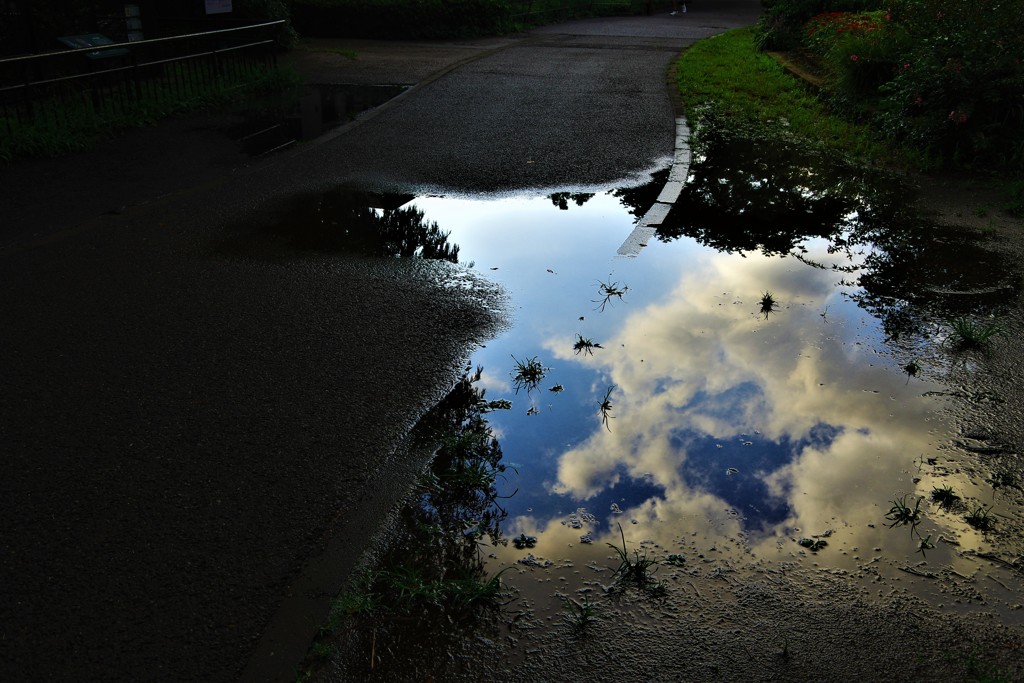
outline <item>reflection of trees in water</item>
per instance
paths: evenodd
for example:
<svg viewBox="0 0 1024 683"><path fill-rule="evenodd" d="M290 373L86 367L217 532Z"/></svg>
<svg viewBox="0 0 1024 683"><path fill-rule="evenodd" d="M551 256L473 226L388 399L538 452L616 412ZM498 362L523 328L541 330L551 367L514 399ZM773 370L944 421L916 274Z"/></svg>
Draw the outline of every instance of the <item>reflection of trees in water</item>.
<svg viewBox="0 0 1024 683"><path fill-rule="evenodd" d="M588 201L596 195L592 193L556 192L548 196L552 204L562 210L568 210L570 201L581 207Z"/></svg>
<svg viewBox="0 0 1024 683"><path fill-rule="evenodd" d="M345 190L338 190L320 196L313 201L306 201L289 214L275 229L290 236L296 247L324 251L342 251L372 256L438 259L458 263L459 246L448 243L449 232L442 231L436 222L426 220L423 212L413 207L401 208L400 204L409 201L413 197L381 196Z"/></svg>
<svg viewBox="0 0 1024 683"><path fill-rule="evenodd" d="M967 235L942 234L908 209L908 187L894 178L775 141L751 140L720 134L713 128L702 133L688 183L658 233L664 242L685 236L724 252L760 251L766 255L793 255L814 267L859 273L859 303L882 321L887 336L892 339L921 334L933 321L970 313L990 313L1018 290L1007 286L1009 264L1001 257L983 249ZM855 266L829 261L811 261L802 243L813 237L829 240L829 254L840 254ZM943 293L995 289L985 296L948 295Z"/></svg>
<svg viewBox="0 0 1024 683"><path fill-rule="evenodd" d="M502 543L500 524L507 514L498 503L497 480L505 470L500 445L491 430L485 413L504 405L488 402L476 384L482 373L464 376L442 400L420 420L413 432L413 448L436 450L434 460L419 479L413 496L404 504L391 531L386 550L338 602L332 621L337 634L323 641L339 646L348 673L368 673L372 655L377 658L372 667L382 679L421 679L439 673L447 663L447 654L467 629L475 628L479 606L495 606L500 582L497 576L487 578L479 542Z"/></svg>
<svg viewBox="0 0 1024 683"><path fill-rule="evenodd" d="M619 199L623 206L627 208L630 214L638 219L644 216L645 214L657 200L669 176L669 168L653 173L651 182L637 187L620 189L613 191L612 195Z"/></svg>

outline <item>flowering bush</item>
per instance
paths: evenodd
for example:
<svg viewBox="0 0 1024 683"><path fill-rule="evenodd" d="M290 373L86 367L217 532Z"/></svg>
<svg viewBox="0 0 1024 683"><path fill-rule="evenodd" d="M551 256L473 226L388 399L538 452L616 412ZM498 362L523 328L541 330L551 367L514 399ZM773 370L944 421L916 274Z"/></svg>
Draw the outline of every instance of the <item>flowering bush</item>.
<svg viewBox="0 0 1024 683"><path fill-rule="evenodd" d="M885 12L858 13L833 11L816 15L810 18L804 25L804 46L813 52L823 55L844 35L864 35L879 31L883 28Z"/></svg>
<svg viewBox="0 0 1024 683"><path fill-rule="evenodd" d="M839 102L855 109L865 102L872 103L878 99L879 87L890 80L895 73L900 43L898 27L892 26L891 17L885 10L867 13L831 12L812 17L804 26L805 42L809 49L824 56L831 75L830 87Z"/></svg>
<svg viewBox="0 0 1024 683"><path fill-rule="evenodd" d="M886 0L761 0L764 10L758 24L757 43L759 48L765 50L789 50L804 47L804 25L807 20L816 15L831 12L865 12L883 8Z"/></svg>
<svg viewBox="0 0 1024 683"><path fill-rule="evenodd" d="M1024 0L960 0L954 4L944 0L893 0L892 21L900 25L899 56L892 79L881 88L883 106L887 111L882 122L892 134L949 159L966 163L975 162L1020 172L1024 164Z"/></svg>

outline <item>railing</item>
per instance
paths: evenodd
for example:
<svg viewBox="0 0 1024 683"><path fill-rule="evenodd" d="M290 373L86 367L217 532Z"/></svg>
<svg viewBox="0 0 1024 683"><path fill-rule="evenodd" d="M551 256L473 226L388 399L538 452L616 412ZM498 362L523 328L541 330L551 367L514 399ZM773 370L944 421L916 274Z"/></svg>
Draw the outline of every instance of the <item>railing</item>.
<svg viewBox="0 0 1024 683"><path fill-rule="evenodd" d="M284 26L283 20L240 27L125 43L115 43L4 59L0 60L0 135L11 135L15 128L26 125L58 126L72 124L76 118L87 116L104 118L129 115L142 106L157 109L171 107L172 103L199 96L216 84L238 83L275 63L277 43L272 36Z"/></svg>

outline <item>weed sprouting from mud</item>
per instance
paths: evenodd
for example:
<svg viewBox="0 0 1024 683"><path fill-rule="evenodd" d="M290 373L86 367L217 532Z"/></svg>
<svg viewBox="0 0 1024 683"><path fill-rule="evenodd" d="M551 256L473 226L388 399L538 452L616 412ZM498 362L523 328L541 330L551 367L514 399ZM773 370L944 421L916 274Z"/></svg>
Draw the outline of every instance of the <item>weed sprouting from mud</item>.
<svg viewBox="0 0 1024 683"><path fill-rule="evenodd" d="M590 601L589 595L584 595L582 601L571 598L564 598L565 612L562 617L564 622L573 630L581 634L589 630L597 620L607 618L596 604Z"/></svg>
<svg viewBox="0 0 1024 683"><path fill-rule="evenodd" d="M995 523L994 517L990 514L991 506L977 506L964 517L967 524L979 531L988 532L994 529Z"/></svg>
<svg viewBox="0 0 1024 683"><path fill-rule="evenodd" d="M917 547L917 552L920 552L925 558L927 550L935 549L935 543L931 539L932 537L930 533L929 535L923 538L920 538Z"/></svg>
<svg viewBox="0 0 1024 683"><path fill-rule="evenodd" d="M978 323L964 316L960 316L949 321L949 340L952 344L954 349L961 350L968 350L984 348L994 337L1004 334L1004 329L996 323Z"/></svg>
<svg viewBox="0 0 1024 683"><path fill-rule="evenodd" d="M918 498L912 508L907 502L908 494L892 501L893 505L884 517L890 521L889 528L893 528L897 526L910 526L912 534L921 520L920 504L923 498Z"/></svg>
<svg viewBox="0 0 1024 683"><path fill-rule="evenodd" d="M946 485L942 487L934 487L930 495L932 501L938 504L942 510L949 511L957 509L962 505L962 499L950 486Z"/></svg>
<svg viewBox="0 0 1024 683"><path fill-rule="evenodd" d="M1021 485L1017 476L1014 472L1007 470L1001 470L994 472L991 478L986 480L992 487L993 491L993 499L997 490L1001 488L1013 488L1021 490Z"/></svg>
<svg viewBox="0 0 1024 683"><path fill-rule="evenodd" d="M657 559L650 557L646 550L642 553L638 550L634 550L631 555L628 549L621 524L618 525L622 542L622 548L610 542L607 545L614 550L619 560L619 564L613 573L613 578L620 583L628 583L645 589L660 585L654 581L652 568L659 564Z"/></svg>
<svg viewBox="0 0 1024 683"><path fill-rule="evenodd" d="M908 385L911 378L917 377L921 370L921 366L919 364L916 360L912 360L902 367L905 374L907 374L907 383Z"/></svg>

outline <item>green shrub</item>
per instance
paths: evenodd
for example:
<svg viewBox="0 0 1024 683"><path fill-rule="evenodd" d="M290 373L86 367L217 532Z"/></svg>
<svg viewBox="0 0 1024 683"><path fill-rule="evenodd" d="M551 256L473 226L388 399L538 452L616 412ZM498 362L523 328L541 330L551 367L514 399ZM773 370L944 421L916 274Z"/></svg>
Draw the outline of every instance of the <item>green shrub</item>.
<svg viewBox="0 0 1024 683"><path fill-rule="evenodd" d="M881 121L887 132L950 161L1016 171L1024 167L1024 0L983 1L968 0L952 3L942 0L894 0L891 19L902 28L899 63L892 80L882 87L883 104L888 111Z"/></svg>

